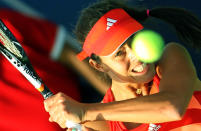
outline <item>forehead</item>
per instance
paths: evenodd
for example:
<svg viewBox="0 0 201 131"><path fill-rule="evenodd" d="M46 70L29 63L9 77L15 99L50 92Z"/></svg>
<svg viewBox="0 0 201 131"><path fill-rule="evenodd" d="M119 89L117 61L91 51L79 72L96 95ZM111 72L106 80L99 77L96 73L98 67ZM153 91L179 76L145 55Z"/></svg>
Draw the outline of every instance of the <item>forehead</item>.
<svg viewBox="0 0 201 131"><path fill-rule="evenodd" d="M117 49L117 50L113 52L115 52L120 49L126 45L130 47L131 47L131 44L133 39L133 35L131 36L118 48Z"/></svg>

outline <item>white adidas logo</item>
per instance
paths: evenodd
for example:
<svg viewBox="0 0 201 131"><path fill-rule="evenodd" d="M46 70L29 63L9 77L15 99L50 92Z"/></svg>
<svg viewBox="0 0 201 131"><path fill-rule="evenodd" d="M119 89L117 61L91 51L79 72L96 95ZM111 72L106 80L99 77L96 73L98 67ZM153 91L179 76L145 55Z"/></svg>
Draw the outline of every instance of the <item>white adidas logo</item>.
<svg viewBox="0 0 201 131"><path fill-rule="evenodd" d="M160 127L161 129L161 126L160 125L150 124L149 125L148 131L158 131Z"/></svg>
<svg viewBox="0 0 201 131"><path fill-rule="evenodd" d="M110 29L110 27L114 26L112 25L118 21L110 18L107 18L107 26L106 30L108 30Z"/></svg>

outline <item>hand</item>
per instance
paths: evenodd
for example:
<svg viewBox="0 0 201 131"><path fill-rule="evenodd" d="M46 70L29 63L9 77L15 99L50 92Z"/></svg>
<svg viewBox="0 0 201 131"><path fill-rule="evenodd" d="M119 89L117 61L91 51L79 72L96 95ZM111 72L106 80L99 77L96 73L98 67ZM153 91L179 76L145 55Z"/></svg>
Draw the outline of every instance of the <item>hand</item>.
<svg viewBox="0 0 201 131"><path fill-rule="evenodd" d="M78 102L69 97L62 93L59 93L51 97L44 101L45 110L48 112L49 112L50 116L49 121L51 122L55 122L59 124L62 128L66 128L66 121L72 121L78 123L83 123L83 121L82 121L84 117L85 111L84 104Z"/></svg>

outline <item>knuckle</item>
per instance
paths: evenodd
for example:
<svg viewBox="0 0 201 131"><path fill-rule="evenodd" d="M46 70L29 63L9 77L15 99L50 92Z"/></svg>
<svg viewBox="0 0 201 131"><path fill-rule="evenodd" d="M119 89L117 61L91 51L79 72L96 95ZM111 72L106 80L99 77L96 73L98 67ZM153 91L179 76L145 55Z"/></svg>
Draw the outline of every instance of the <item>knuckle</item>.
<svg viewBox="0 0 201 131"><path fill-rule="evenodd" d="M58 95L56 96L61 97L65 95L61 92L60 92L56 94Z"/></svg>
<svg viewBox="0 0 201 131"><path fill-rule="evenodd" d="M46 100L44 100L44 106L47 107L48 107L48 101Z"/></svg>
<svg viewBox="0 0 201 131"><path fill-rule="evenodd" d="M63 124L59 126L63 127L61 128L65 128L67 127Z"/></svg>
<svg viewBox="0 0 201 131"><path fill-rule="evenodd" d="M53 111L50 110L49 112L50 116L53 116Z"/></svg>
<svg viewBox="0 0 201 131"><path fill-rule="evenodd" d="M44 107L46 112L50 111L49 110L46 106Z"/></svg>
<svg viewBox="0 0 201 131"><path fill-rule="evenodd" d="M47 109L47 104L44 103L44 107L46 111Z"/></svg>
<svg viewBox="0 0 201 131"><path fill-rule="evenodd" d="M65 98L63 97L59 97L58 101L61 103L63 103L65 100Z"/></svg>

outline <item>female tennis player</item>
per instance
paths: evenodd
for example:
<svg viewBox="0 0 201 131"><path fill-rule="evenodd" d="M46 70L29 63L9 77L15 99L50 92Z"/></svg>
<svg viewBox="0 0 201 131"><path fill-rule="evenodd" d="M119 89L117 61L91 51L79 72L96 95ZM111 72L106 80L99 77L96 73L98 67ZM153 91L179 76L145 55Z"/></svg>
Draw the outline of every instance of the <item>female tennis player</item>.
<svg viewBox="0 0 201 131"><path fill-rule="evenodd" d="M187 49L177 43L173 42L167 43L164 49L162 57L156 62L147 64L137 59L131 48L131 41L136 34L144 28L143 23L151 17L157 18L166 22L174 27L178 35L185 43L200 47L201 43L201 22L195 16L184 9L176 8L154 8L149 10L145 9L138 9L115 1L108 0L104 1L100 1L83 10L76 27L75 32L78 40L83 44L83 51L77 57L82 60L88 57L89 62L91 66L99 71L107 74L111 79L111 85L101 103L91 103L89 104L77 102L62 93L56 95L45 101L45 109L50 115L50 120L58 123L61 127L65 128L65 122L68 120L83 124L83 130L94 131L92 130L113 131L169 131L192 130L194 131L201 130L201 100L201 83L198 78L196 70Z"/></svg>

